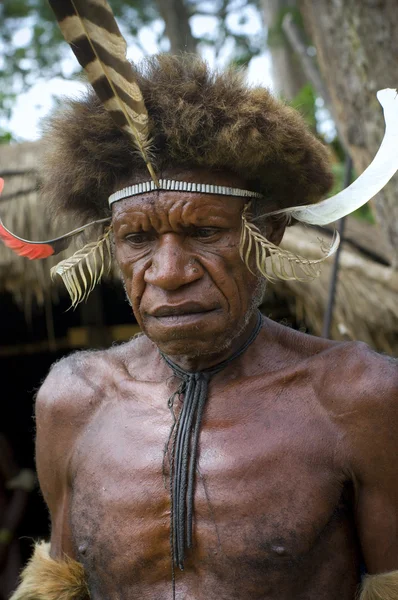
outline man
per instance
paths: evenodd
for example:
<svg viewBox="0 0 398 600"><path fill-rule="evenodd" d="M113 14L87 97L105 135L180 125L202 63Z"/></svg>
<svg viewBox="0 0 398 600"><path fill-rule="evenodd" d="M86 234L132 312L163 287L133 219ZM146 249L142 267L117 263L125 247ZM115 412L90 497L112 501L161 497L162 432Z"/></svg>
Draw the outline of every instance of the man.
<svg viewBox="0 0 398 600"><path fill-rule="evenodd" d="M159 57L149 61L137 79L148 109L156 171L166 186L138 186L149 179L142 162L95 97L72 102L53 121L47 136L48 153L43 162L43 192L59 209L98 219L109 215L106 198L110 195L114 252L129 300L143 334L123 345L103 351L77 353L55 364L37 395L37 467L41 488L51 515L51 550L39 545L12 600L74 598L224 600L354 600L360 583L362 563L368 574L361 599L398 598L398 479L397 475L398 371L396 362L359 343L337 343L296 332L259 315L257 309L265 287L256 267L261 266L261 247L275 248L282 238L286 221L274 218L260 221L263 246L242 247L242 228L254 218L287 206L320 200L331 184L325 151L294 112L273 100L265 89L248 89L236 75L213 75L201 61L188 57Z"/></svg>

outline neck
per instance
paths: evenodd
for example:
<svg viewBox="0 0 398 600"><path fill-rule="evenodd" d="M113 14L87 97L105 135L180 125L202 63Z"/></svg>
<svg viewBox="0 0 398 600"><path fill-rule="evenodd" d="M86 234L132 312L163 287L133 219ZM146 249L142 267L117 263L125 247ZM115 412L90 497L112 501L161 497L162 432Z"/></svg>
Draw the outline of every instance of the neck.
<svg viewBox="0 0 398 600"><path fill-rule="evenodd" d="M229 346L221 351L205 355L198 356L168 355L168 356L173 362L186 371L193 372L206 370L219 364L227 360L245 344L250 337L257 324L258 318L258 311L256 310L251 316L244 328L242 328L241 332L234 338Z"/></svg>

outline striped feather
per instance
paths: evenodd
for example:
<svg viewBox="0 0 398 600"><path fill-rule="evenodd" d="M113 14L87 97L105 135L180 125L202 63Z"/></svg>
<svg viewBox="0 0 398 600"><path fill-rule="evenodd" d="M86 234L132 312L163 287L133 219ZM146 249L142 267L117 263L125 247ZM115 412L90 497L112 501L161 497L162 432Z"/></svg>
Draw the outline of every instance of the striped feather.
<svg viewBox="0 0 398 600"><path fill-rule="evenodd" d="M133 69L126 57L127 46L117 24L110 6L106 0L48 0L54 12L62 32L87 76L96 93L118 127L127 133L142 156L154 182L158 186L158 180L150 160L150 143L148 139L148 115L141 92L135 80Z"/></svg>

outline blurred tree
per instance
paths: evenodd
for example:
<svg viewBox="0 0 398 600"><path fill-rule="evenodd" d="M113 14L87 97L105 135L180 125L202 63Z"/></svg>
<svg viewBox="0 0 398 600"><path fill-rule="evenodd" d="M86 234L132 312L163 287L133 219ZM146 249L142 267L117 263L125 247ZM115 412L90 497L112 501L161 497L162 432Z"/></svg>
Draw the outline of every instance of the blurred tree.
<svg viewBox="0 0 398 600"><path fill-rule="evenodd" d="M274 89L277 95L291 101L296 98L307 83L307 78L304 72L302 64L299 58L288 41L282 26L283 20L286 14L290 13L296 21L302 22L300 11L297 7L297 0L262 0L262 6L265 24L268 30L267 43L271 53L272 59L272 69Z"/></svg>
<svg viewBox="0 0 398 600"><path fill-rule="evenodd" d="M306 71L302 57L297 51L286 32L284 24L288 16L303 38L302 42L306 52L311 43L304 34L301 12L297 5L297 0L262 0L263 19L267 29L267 42L272 58L272 65L273 85L276 94L287 101L303 115L311 129L315 132L317 128L316 111L316 98L319 92Z"/></svg>
<svg viewBox="0 0 398 600"><path fill-rule="evenodd" d="M183 0L156 0L158 11L165 23L165 32L170 42L170 51L175 54L182 50L192 53L197 52L197 43L192 34L189 22L189 10Z"/></svg>
<svg viewBox="0 0 398 600"><path fill-rule="evenodd" d="M380 144L384 130L382 111L376 97L376 91L388 87L395 88L398 84L398 12L396 0L316 0L299 0L305 26L316 48L318 62L333 108L333 114L344 144L352 156L356 171L359 175L371 162ZM390 245L393 265L398 269L398 182L396 176L375 199L374 204L377 218Z"/></svg>

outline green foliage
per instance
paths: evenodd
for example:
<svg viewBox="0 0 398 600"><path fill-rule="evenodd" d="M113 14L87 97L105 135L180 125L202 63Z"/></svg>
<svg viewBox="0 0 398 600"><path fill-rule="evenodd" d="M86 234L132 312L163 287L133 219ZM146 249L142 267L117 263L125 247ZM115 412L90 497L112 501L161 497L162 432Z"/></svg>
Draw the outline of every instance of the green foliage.
<svg viewBox="0 0 398 600"><path fill-rule="evenodd" d="M311 129L315 132L317 123L316 120L315 109L316 107L315 102L316 98L313 87L311 83L308 83L303 86L295 97L290 103L291 106L299 111L302 115Z"/></svg>
<svg viewBox="0 0 398 600"><path fill-rule="evenodd" d="M344 161L340 162L332 164L332 170L334 178L334 183L331 191L330 196L334 195L340 192L343 188L344 184L344 180L345 166Z"/></svg>
<svg viewBox="0 0 398 600"><path fill-rule="evenodd" d="M375 224L376 222L373 211L372 210L369 201L368 203L364 205L352 213L354 217L359 218L357 219L363 220L371 224Z"/></svg>
<svg viewBox="0 0 398 600"><path fill-rule="evenodd" d="M6 144L10 143L13 139L13 137L11 133L6 131L3 131L0 127L0 144Z"/></svg>

